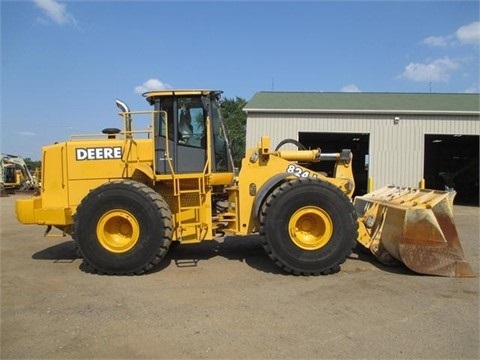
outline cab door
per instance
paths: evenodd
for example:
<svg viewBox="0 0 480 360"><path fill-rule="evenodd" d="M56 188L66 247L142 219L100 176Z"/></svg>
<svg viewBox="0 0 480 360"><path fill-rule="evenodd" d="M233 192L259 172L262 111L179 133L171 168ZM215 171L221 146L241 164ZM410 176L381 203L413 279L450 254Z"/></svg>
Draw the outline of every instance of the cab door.
<svg viewBox="0 0 480 360"><path fill-rule="evenodd" d="M157 112L155 116L155 153L156 171L158 174L183 173L194 173L203 172L206 165L206 147L205 124L207 112L203 105L202 100L200 96L181 96L175 97L171 97L159 98L155 99L154 105Z"/></svg>
<svg viewBox="0 0 480 360"><path fill-rule="evenodd" d="M176 171L179 173L203 172L206 164L206 143L205 128L206 112L200 98L185 97L181 97L176 100L177 130L176 162Z"/></svg>

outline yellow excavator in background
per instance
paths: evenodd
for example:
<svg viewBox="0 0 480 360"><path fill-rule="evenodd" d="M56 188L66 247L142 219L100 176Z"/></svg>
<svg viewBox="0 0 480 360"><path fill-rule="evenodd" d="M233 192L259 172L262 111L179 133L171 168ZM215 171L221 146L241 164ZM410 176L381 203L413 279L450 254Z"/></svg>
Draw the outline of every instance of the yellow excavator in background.
<svg viewBox="0 0 480 360"><path fill-rule="evenodd" d="M352 172L352 153L348 150L332 153L322 153L320 149L287 151L273 150L268 136L262 136L256 147L248 150L237 174L234 168L219 103L221 92L208 90L168 90L144 93L146 99L154 109L150 111L130 111L126 104L117 100L124 129L106 128L102 134L73 136L67 141L43 147L42 180L40 195L16 200L16 216L21 223L46 225L48 237L53 226L73 238L83 258L86 270L103 274L139 274L147 272L162 260L173 242L186 244L212 240L219 234L228 233L238 235L259 234L264 248L271 259L286 272L301 275L316 275L336 272L358 243L371 250L383 264L398 260L415 272L447 276L471 277L475 275L464 257L453 219L453 192L394 187L386 187L352 200L355 184ZM307 164L320 161L335 161L335 171L331 177L310 170Z"/></svg>

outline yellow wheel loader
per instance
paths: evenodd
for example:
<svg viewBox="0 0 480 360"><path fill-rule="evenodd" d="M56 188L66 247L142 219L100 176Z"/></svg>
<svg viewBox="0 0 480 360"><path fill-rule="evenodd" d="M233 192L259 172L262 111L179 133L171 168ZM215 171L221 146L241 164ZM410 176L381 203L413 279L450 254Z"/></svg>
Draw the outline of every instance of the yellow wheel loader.
<svg viewBox="0 0 480 360"><path fill-rule="evenodd" d="M316 275L336 272L358 243L370 250L383 262L400 261L414 271L427 274L468 277L475 276L464 258L453 220L453 193L393 187L388 187L352 200L355 185L352 172L352 154L348 149L335 153L322 153L320 149L273 150L268 136L261 137L256 148L248 150L238 173L234 170L227 137L220 113L220 91L202 90L169 90L144 93L153 110L149 111L131 111L124 102L117 100L123 122L123 129L105 128L102 134L72 136L69 140L44 147L42 157L41 191L38 196L16 200L16 214L20 223L47 225L46 236L54 236L49 232L54 226L64 235L71 235L80 250L86 270L103 274L139 274L147 272L162 260L173 242L186 244L212 240L219 234L245 235L258 233L269 257L286 272L301 275ZM310 170L308 164L320 161L335 161L335 170L332 178Z"/></svg>

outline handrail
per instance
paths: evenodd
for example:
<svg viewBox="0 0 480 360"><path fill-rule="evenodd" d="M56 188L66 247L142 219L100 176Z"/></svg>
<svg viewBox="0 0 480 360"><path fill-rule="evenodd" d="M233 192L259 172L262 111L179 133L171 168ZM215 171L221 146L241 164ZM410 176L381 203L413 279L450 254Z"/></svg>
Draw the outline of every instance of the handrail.
<svg viewBox="0 0 480 360"><path fill-rule="evenodd" d="M154 121L154 114L163 112L162 111L148 110L141 111L130 111L126 113L120 113L125 120L125 115L143 115L150 114L151 116L147 129L133 130L134 126L133 116L131 119L130 130L126 129L125 122L124 125L124 130L117 134L127 138L134 137L131 135L140 134L148 134L153 135ZM78 134L70 135L69 140L73 141L78 140L83 140L87 139L96 140L104 140L106 137L106 135L102 133L88 133L86 134Z"/></svg>

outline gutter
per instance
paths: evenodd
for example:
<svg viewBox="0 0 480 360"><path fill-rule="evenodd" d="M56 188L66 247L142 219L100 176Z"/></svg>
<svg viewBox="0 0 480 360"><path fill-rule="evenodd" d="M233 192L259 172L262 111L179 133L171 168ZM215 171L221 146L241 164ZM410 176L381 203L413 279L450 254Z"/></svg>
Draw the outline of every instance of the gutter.
<svg viewBox="0 0 480 360"><path fill-rule="evenodd" d="M480 111L465 111L455 110L451 111L449 110L445 111L435 110L406 110L402 109L394 110L382 110L348 109L273 109L251 108L242 108L247 114L252 113L285 113L290 114L295 113L320 114L324 113L333 114L333 113L340 114L417 114L440 115L460 115L465 116L469 115L480 116Z"/></svg>

